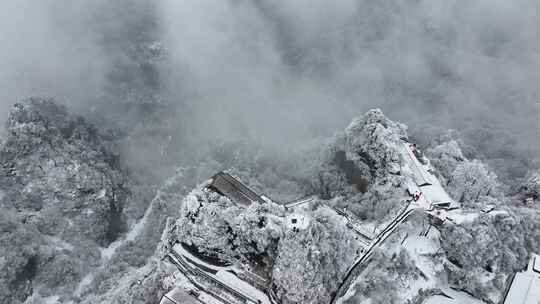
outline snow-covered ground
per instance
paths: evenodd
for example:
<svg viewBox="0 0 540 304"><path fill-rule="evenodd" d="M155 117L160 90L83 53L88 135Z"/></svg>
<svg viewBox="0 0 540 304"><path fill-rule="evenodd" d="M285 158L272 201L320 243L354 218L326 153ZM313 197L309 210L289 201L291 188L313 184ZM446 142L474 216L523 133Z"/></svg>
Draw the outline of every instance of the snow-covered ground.
<svg viewBox="0 0 540 304"><path fill-rule="evenodd" d="M420 233L423 229L419 227L415 227L410 231L410 226L404 230L400 230L400 240L402 235L406 235L401 244L396 243L396 238L392 239L391 244L385 244L382 248L388 254L399 253L400 250L404 249L408 251L410 256L413 260L414 264L423 275L417 278L410 278L397 285L395 291L402 301L413 299L418 294L421 289L428 290L435 288L439 289L450 297L438 296L433 296L426 300L423 304L480 304L485 303L480 300L474 298L465 293L453 290L447 283L440 278L440 272L443 271L443 264L438 259L434 257L440 248L439 239L440 235L438 229L430 229L428 234L424 235ZM352 284L351 288L336 303L343 303L354 296L357 291L355 287L356 284ZM359 303L365 304L372 303L368 298ZM364 280L364 275L357 277L357 281ZM364 271L370 271L369 267Z"/></svg>
<svg viewBox="0 0 540 304"><path fill-rule="evenodd" d="M303 230L307 228L308 227L311 220L309 216L307 214L303 213L291 213L293 214L289 214L286 218L286 225L289 230Z"/></svg>
<svg viewBox="0 0 540 304"><path fill-rule="evenodd" d="M402 245L410 254L416 265L427 278L417 280L402 294L404 298L411 298L418 293L421 288L426 289L432 288L435 286L440 289L451 298L443 296L434 296L428 299L424 304L479 304L484 303L480 300L476 299L465 293L453 290L445 282L441 282L439 278L438 273L443 270L443 265L430 258L430 255L434 254L440 249L439 240L440 236L438 230L432 228L427 236L420 236L416 234L410 236L406 238Z"/></svg>
<svg viewBox="0 0 540 304"><path fill-rule="evenodd" d="M42 299L44 304L54 304L58 303L58 301L60 297L58 296L50 296Z"/></svg>
<svg viewBox="0 0 540 304"><path fill-rule="evenodd" d="M429 161L421 163L413 153L409 143L404 142L400 148L403 159L402 173L407 179L409 193L417 197L411 200L410 205L379 231L375 228L377 237L372 241L365 252L365 257L376 247L382 247L385 240L407 219L407 215L414 210L425 211L444 220L449 219L453 222L458 223L470 222L479 216L479 212L467 212L460 210L447 211L434 209L434 204L447 204L451 206L457 206L440 183L437 177L431 173ZM430 298L431 304L454 303L474 304L483 302L466 294L450 289L446 282L441 282L439 274L442 270L442 263L432 258L440 248L438 230L432 228L427 235L415 232L405 238L401 246L395 244L388 250L397 250L397 248L405 248L413 259L417 268L424 274L421 278L405 283L398 292L401 299L413 299L421 289L428 290L437 287L451 297L438 296ZM351 284L349 289L336 303L341 303L356 294L355 284ZM362 280L359 276L355 281Z"/></svg>
<svg viewBox="0 0 540 304"><path fill-rule="evenodd" d="M284 205L285 208L294 208L305 204L309 204L314 201L314 197L310 196L307 197L295 200L292 201L285 204Z"/></svg>
<svg viewBox="0 0 540 304"><path fill-rule="evenodd" d="M360 267L367 262L375 249L380 248L380 246L384 244L385 240L390 237L393 233L416 209L410 206L401 213L374 239L364 248L363 254L358 257L353 264L349 269L348 273L353 273L355 268ZM354 289L355 283L362 278L358 277L353 279L352 283L347 287L347 282L342 286L348 288L341 297L336 297L335 302L336 304L344 303L344 301L351 297L350 289Z"/></svg>
<svg viewBox="0 0 540 304"><path fill-rule="evenodd" d="M526 271L522 272L516 274L506 298L504 304L536 304L540 303L540 272L534 269L536 268L540 269L539 262L540 256L536 255L533 255Z"/></svg>

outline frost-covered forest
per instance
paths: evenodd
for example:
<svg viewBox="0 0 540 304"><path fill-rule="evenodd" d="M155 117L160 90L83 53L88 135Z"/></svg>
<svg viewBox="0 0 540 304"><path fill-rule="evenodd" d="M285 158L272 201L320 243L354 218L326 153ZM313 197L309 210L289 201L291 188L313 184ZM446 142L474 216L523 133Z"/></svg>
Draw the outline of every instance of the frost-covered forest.
<svg viewBox="0 0 540 304"><path fill-rule="evenodd" d="M419 303L449 287L488 303L497 303L511 275L525 268L532 253L540 253L540 74L538 1L333 1L181 1L105 0L41 1L20 0L3 3L0 12L0 211L0 304L155 303L171 288L172 269L163 256L178 241L213 259L246 265L267 281L282 303L329 303L339 293L346 274L361 250L353 232L333 210L346 210L371 232L379 232L409 204L407 181L397 143L404 139L413 143L449 195L461 206L458 216L417 239L429 221L424 213L414 213L378 248L357 280L351 280L342 298L345 303ZM224 196L200 188L201 183L225 169L255 191L273 202L240 207ZM312 195L317 198L301 212L309 222L306 229L292 233L285 224L291 213L282 206L285 202Z"/></svg>

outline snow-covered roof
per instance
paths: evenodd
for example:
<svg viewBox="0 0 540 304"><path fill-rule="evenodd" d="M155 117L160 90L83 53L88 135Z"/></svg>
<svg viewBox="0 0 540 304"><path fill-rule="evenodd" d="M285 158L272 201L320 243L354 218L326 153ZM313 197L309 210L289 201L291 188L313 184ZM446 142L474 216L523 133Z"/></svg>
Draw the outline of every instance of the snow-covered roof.
<svg viewBox="0 0 540 304"><path fill-rule="evenodd" d="M420 187L421 191L432 204L442 204L446 203L451 204L454 202L444 190L440 184L436 183L428 186L424 186Z"/></svg>
<svg viewBox="0 0 540 304"><path fill-rule="evenodd" d="M447 193L439 182L438 178L428 171L429 169L429 165L424 165L419 161L411 150L410 143L403 141L400 150L404 160L404 169L410 173L416 185L408 183L408 188L409 194L416 193L418 187L430 204L447 204L452 205L454 202Z"/></svg>
<svg viewBox="0 0 540 304"><path fill-rule="evenodd" d="M165 295L161 298L160 304L194 304L199 303L196 298L190 295L180 287L175 287Z"/></svg>
<svg viewBox="0 0 540 304"><path fill-rule="evenodd" d="M410 144L402 141L401 149L401 153L408 168L412 171L414 180L418 186L424 186L432 184L432 179L430 174L426 172L426 171L423 167L423 165L419 162L411 149Z"/></svg>
<svg viewBox="0 0 540 304"><path fill-rule="evenodd" d="M253 286L247 282L241 279L229 270L233 270L233 266L221 266L212 264L200 258L187 250L180 244L175 244L172 249L177 254L184 259L192 267L199 270L199 273L212 280L219 286L227 291L232 291L243 298L246 302L253 303L269 304L271 303L267 295L262 291ZM185 302L181 302L177 304L184 303Z"/></svg>
<svg viewBox="0 0 540 304"><path fill-rule="evenodd" d="M304 204L312 202L315 198L312 196L309 196L305 197L288 202L284 205L286 208L290 208Z"/></svg>
<svg viewBox="0 0 540 304"><path fill-rule="evenodd" d="M229 198L234 202L245 205L250 205L254 201L261 203L265 203L265 200L263 199L257 194L239 181L231 175L225 172L219 172L212 178L212 182L208 187L217 192Z"/></svg>
<svg viewBox="0 0 540 304"><path fill-rule="evenodd" d="M527 270L516 274L512 282L509 290L504 302L504 304L536 304L540 303L540 273L537 272L535 268L538 267L538 263L539 255L532 255L531 261Z"/></svg>

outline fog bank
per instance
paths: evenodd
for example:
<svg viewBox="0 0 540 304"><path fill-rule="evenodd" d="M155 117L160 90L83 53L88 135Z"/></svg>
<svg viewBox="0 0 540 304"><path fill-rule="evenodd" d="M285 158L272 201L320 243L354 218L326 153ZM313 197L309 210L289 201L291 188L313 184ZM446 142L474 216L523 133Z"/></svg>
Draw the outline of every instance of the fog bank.
<svg viewBox="0 0 540 304"><path fill-rule="evenodd" d="M148 2L140 0L104 1L22 1L5 2L0 18L0 115L4 121L8 107L17 99L32 95L52 96L79 109L97 112L108 120L121 120L130 115L129 124L135 124L147 118L154 104L166 105L168 131L178 136L178 149L196 141L234 140L244 138L282 147L293 146L320 135L328 135L344 127L352 118L373 107L378 107L393 118L419 129L426 125L444 128L459 128L469 138L479 142L483 153L492 158L524 157L533 158L540 153L540 46L540 3L534 0L502 1L475 0L471 1L395 1L375 2L366 0L329 2L324 0L228 1L193 0ZM126 104L145 104L142 109L126 111ZM159 46L159 57L152 52Z"/></svg>

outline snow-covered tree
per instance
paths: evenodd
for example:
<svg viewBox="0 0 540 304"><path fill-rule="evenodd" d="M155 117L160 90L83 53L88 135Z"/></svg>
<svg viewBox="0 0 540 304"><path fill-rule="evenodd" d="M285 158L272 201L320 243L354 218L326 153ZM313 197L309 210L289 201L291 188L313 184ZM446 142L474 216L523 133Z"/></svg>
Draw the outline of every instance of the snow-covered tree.
<svg viewBox="0 0 540 304"><path fill-rule="evenodd" d="M485 215L469 223L458 225L445 225L441 230L441 245L450 263L445 267L449 282L457 288L466 290L478 297L482 297L488 294L500 294L505 290L500 288L503 278L526 267L530 254L540 250L540 218L536 215L527 214L521 215L509 213L511 214L500 214L495 216Z"/></svg>
<svg viewBox="0 0 540 304"><path fill-rule="evenodd" d="M444 180L448 180L453 172L459 164L465 160L463 153L458 143L454 140L450 140L439 145L433 148L427 149L427 154L431 161L434 167L436 167Z"/></svg>
<svg viewBox="0 0 540 304"><path fill-rule="evenodd" d="M450 175L449 185L448 183L450 193L453 197L461 202L473 202L478 200L482 196L486 196L494 193L498 187L497 176L486 167L483 163L478 160L460 162Z"/></svg>
<svg viewBox="0 0 540 304"><path fill-rule="evenodd" d="M273 203L261 204L254 202L248 207L240 206L232 202L228 198L208 190L194 190L185 198L180 216L170 229L168 242L181 241L196 247L201 253L216 257L223 260L247 263L257 262L269 272L273 261L278 241L282 234L283 208Z"/></svg>
<svg viewBox="0 0 540 304"><path fill-rule="evenodd" d="M412 279L417 279L421 273L416 266L414 261L405 249L391 254L381 250L376 250L368 267L360 278L356 283L355 294L351 300L347 303L364 303L364 300L370 299L369 303L378 304L393 304L401 303L396 291L399 287L405 285Z"/></svg>
<svg viewBox="0 0 540 304"><path fill-rule="evenodd" d="M330 301L332 292L336 291L347 269L353 261L357 247L353 245L354 239L354 233L344 225L338 216L325 206L313 212L309 227L304 230L288 232L279 242L279 254L273 269L273 281L278 296L282 299L282 303L326 303Z"/></svg>

